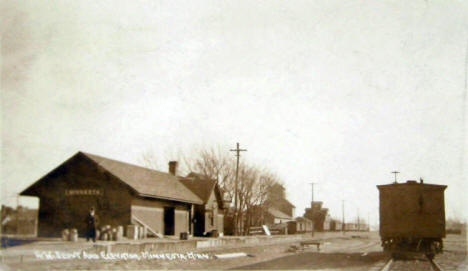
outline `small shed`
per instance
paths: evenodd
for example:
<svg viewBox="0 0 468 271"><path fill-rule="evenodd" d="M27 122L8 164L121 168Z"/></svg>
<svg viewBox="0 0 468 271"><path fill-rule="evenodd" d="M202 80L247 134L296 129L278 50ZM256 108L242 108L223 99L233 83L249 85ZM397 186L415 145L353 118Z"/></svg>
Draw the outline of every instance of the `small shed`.
<svg viewBox="0 0 468 271"><path fill-rule="evenodd" d="M301 233L309 232L313 231L313 225L312 221L304 217L298 217L294 220L296 220L296 232Z"/></svg>

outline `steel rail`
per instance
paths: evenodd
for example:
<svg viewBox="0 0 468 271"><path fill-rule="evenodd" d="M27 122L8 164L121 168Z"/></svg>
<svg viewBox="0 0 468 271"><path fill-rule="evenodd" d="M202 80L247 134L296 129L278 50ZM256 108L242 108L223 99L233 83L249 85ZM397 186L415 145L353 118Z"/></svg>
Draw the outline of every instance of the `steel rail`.
<svg viewBox="0 0 468 271"><path fill-rule="evenodd" d="M443 270L432 258L431 260L428 256L429 263L430 261L431 266L434 271L443 271Z"/></svg>
<svg viewBox="0 0 468 271"><path fill-rule="evenodd" d="M393 258L390 258L388 261L380 271L387 271L391 270L391 268L393 264L394 261Z"/></svg>

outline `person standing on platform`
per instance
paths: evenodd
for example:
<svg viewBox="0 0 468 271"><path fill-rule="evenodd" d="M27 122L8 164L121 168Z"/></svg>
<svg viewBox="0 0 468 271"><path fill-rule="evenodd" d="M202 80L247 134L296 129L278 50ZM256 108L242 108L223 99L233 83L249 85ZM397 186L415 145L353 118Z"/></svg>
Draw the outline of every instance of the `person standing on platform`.
<svg viewBox="0 0 468 271"><path fill-rule="evenodd" d="M93 241L94 242L96 242L96 230L98 223L99 222L98 217L95 213L95 212L94 208L91 208L89 213L87 217L86 218L86 229L87 227L86 238L88 242L91 238Z"/></svg>

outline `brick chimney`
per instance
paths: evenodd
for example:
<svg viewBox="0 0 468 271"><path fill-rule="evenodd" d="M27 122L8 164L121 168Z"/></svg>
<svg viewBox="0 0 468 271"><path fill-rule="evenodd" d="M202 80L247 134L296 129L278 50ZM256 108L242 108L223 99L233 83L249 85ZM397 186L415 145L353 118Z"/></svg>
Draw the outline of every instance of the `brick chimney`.
<svg viewBox="0 0 468 271"><path fill-rule="evenodd" d="M169 173L175 176L177 175L177 171L178 163L177 161L171 161L167 164L169 164Z"/></svg>

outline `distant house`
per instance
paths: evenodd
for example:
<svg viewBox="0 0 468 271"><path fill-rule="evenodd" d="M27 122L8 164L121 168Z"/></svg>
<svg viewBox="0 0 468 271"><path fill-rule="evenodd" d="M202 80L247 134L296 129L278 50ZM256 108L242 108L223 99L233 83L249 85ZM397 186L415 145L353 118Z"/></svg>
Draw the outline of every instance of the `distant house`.
<svg viewBox="0 0 468 271"><path fill-rule="evenodd" d="M323 230L326 231L330 231L331 229L332 220L330 215L328 214L327 213L323 222Z"/></svg>
<svg viewBox="0 0 468 271"><path fill-rule="evenodd" d="M357 231L358 229L358 227L356 223L345 223L345 230L348 231Z"/></svg>
<svg viewBox="0 0 468 271"><path fill-rule="evenodd" d="M258 227L264 225L268 226L272 232L272 234L274 230L277 234L280 233L284 234L288 232L287 227L287 223L295 221L293 217L281 211L274 207L251 206L253 207L249 208L250 219L248 222L249 227Z"/></svg>
<svg viewBox="0 0 468 271"><path fill-rule="evenodd" d="M284 199L280 199L272 203L273 208L278 210L292 218L294 218L295 214L295 206L290 202L286 199L282 198Z"/></svg>
<svg viewBox="0 0 468 271"><path fill-rule="evenodd" d="M327 227L329 231L329 220L327 220L328 210L327 208L322 208L323 202L319 201L315 201L311 203L311 208L306 208L304 216L305 217L312 221L314 226L314 230L319 231L324 231ZM327 224L324 223L327 221Z"/></svg>
<svg viewBox="0 0 468 271"><path fill-rule="evenodd" d="M247 221L246 221L245 225L250 226L257 226L265 225L269 226L271 230L275 229L283 233L287 233L287 222L294 222L295 210L295 206L285 198L285 189L283 185L279 184L275 184L271 189L272 189L269 193L266 201L262 205L250 206L246 212Z"/></svg>
<svg viewBox="0 0 468 271"><path fill-rule="evenodd" d="M342 226L342 222L336 219L332 219L331 224L331 229L329 230L334 231L341 231L343 230Z"/></svg>
<svg viewBox="0 0 468 271"><path fill-rule="evenodd" d="M296 220L296 232L301 233L307 232L311 232L313 229L313 225L312 221L304 217L298 217L294 220Z"/></svg>
<svg viewBox="0 0 468 271"><path fill-rule="evenodd" d="M295 221L293 217L273 207L271 207L264 211L264 222L263 224L268 226L272 234L281 234L296 233L296 228L289 223L293 222L295 226ZM288 228L292 226L293 230Z"/></svg>
<svg viewBox="0 0 468 271"><path fill-rule="evenodd" d="M169 173L162 172L83 152L79 152L21 192L21 196L34 196L39 198L39 215L38 236L59 236L63 228L76 228L81 236L85 231L84 220L90 208L94 207L102 225L109 225L113 226L135 224L146 227L150 233L158 236L165 235L178 235L182 232L198 233L209 230L222 228L220 222L224 207L216 184L211 180L205 180L192 176L183 177L177 176L177 162L173 161L169 163Z"/></svg>
<svg viewBox="0 0 468 271"><path fill-rule="evenodd" d="M466 223L464 223L461 221L456 220L452 219L447 219L446 224L446 233L449 234L462 234L466 235Z"/></svg>
<svg viewBox="0 0 468 271"><path fill-rule="evenodd" d="M265 218L265 224L270 225L275 224L279 224L286 223L292 221L294 221L294 218L288 214L285 213L275 208L271 207L266 211Z"/></svg>
<svg viewBox="0 0 468 271"><path fill-rule="evenodd" d="M345 223L345 230L348 231L368 231L369 229L369 227L367 223L356 223L352 222L350 223Z"/></svg>

